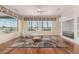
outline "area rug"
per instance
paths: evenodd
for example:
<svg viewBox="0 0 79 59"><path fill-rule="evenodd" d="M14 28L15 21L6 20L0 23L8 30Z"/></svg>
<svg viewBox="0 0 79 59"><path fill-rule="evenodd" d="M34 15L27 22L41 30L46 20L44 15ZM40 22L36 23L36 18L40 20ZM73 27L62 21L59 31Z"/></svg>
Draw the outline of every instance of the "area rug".
<svg viewBox="0 0 79 59"><path fill-rule="evenodd" d="M57 43L56 41L48 40L42 40L41 42L31 43L27 41L26 42L24 41L19 42L19 39L18 41L11 45L10 47L15 48L63 48L67 46L63 43Z"/></svg>

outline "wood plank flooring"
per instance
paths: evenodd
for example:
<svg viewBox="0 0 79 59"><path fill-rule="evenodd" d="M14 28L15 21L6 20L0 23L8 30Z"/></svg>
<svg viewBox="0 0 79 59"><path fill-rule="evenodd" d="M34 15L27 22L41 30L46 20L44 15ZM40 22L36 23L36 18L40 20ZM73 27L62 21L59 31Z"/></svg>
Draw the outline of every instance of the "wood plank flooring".
<svg viewBox="0 0 79 59"><path fill-rule="evenodd" d="M66 54L66 50L65 52L64 48L7 48L9 49L5 49L9 51L5 51L4 53L9 54Z"/></svg>

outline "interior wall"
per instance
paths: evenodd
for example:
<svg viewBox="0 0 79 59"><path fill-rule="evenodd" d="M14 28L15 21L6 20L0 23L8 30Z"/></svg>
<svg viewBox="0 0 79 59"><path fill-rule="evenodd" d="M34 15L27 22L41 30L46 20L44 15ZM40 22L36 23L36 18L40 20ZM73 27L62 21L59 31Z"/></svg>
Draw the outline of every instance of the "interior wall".
<svg viewBox="0 0 79 59"><path fill-rule="evenodd" d="M61 18L66 18L70 18L74 16L74 6L71 7L65 10L64 11L61 15ZM65 19L63 19L63 20L64 20Z"/></svg>
<svg viewBox="0 0 79 59"><path fill-rule="evenodd" d="M19 17L18 20L18 31L19 33L23 32L25 24L24 19L24 17Z"/></svg>
<svg viewBox="0 0 79 59"><path fill-rule="evenodd" d="M79 17L79 5L75 5L74 8L74 16L78 17L77 16Z"/></svg>
<svg viewBox="0 0 79 59"><path fill-rule="evenodd" d="M18 37L19 35L19 33L17 32L12 32L12 33L0 35L0 44L4 43L8 41Z"/></svg>
<svg viewBox="0 0 79 59"><path fill-rule="evenodd" d="M79 18L79 5L75 5L71 7L66 10L62 13L60 19L61 17L62 22L63 21L67 18L71 18L76 17L78 16Z"/></svg>

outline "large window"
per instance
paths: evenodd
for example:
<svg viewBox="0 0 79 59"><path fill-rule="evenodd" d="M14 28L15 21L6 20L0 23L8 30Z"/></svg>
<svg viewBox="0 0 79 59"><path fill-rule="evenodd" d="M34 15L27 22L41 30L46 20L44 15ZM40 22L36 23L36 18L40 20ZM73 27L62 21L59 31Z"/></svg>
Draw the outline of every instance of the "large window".
<svg viewBox="0 0 79 59"><path fill-rule="evenodd" d="M10 33L14 31L17 31L17 20L14 18L0 18L0 33Z"/></svg>
<svg viewBox="0 0 79 59"><path fill-rule="evenodd" d="M27 27L28 31L35 31L40 29L40 27L42 31L51 31L53 27L53 23L54 25L53 21L37 21L33 20L35 21L30 20L32 21L27 21Z"/></svg>
<svg viewBox="0 0 79 59"><path fill-rule="evenodd" d="M36 21L27 21L27 26L29 31L36 31L38 27L38 22Z"/></svg>
<svg viewBox="0 0 79 59"><path fill-rule="evenodd" d="M53 21L43 21L42 24L42 30L45 31L51 31L51 30L53 26Z"/></svg>

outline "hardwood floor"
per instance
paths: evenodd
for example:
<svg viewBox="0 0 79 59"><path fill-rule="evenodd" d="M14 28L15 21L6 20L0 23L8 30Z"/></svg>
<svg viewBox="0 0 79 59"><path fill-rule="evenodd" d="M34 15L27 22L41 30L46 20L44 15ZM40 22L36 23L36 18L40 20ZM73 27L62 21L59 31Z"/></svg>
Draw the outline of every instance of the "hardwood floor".
<svg viewBox="0 0 79 59"><path fill-rule="evenodd" d="M66 54L66 50L65 52L64 48L7 48L5 52L3 53L10 54Z"/></svg>

